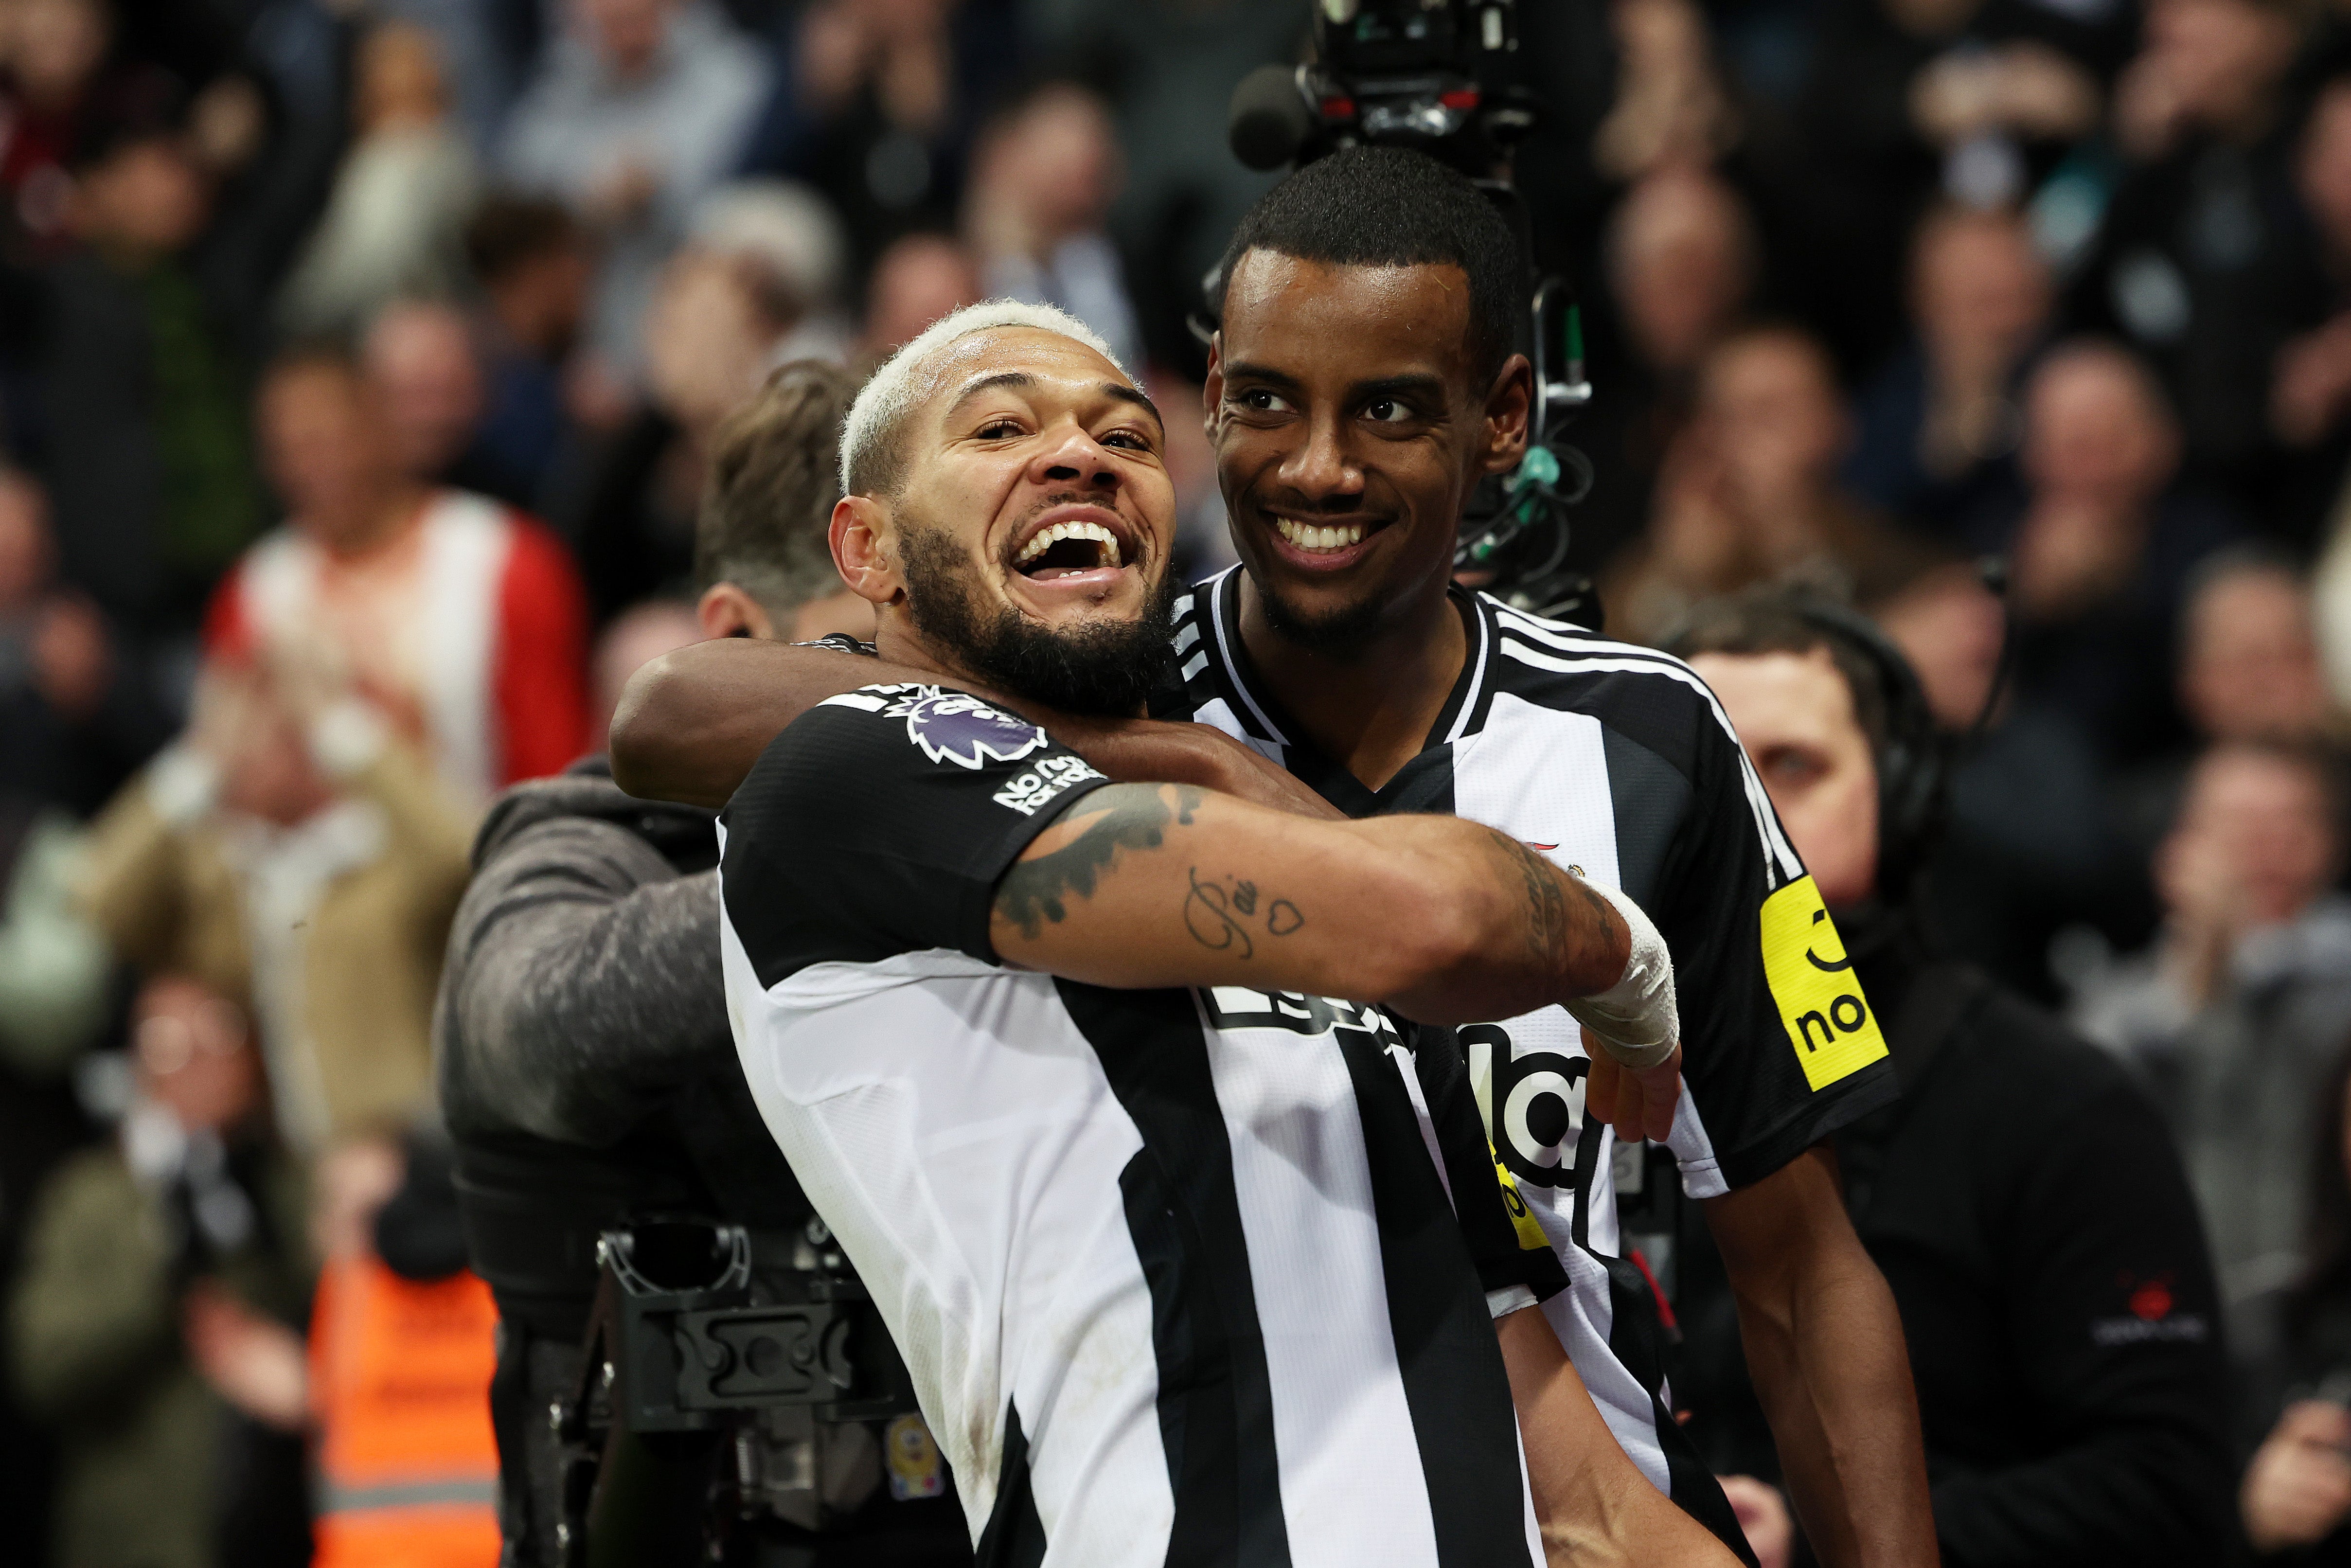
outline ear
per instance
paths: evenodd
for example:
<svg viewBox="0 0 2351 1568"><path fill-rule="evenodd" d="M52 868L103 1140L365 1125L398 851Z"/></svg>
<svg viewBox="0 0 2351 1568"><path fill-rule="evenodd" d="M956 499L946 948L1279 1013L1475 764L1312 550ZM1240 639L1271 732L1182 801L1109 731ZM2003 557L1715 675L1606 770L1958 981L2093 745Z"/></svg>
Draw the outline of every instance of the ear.
<svg viewBox="0 0 2351 1568"><path fill-rule="evenodd" d="M1224 388L1221 362L1221 330L1212 335L1208 346L1208 359L1203 384L1202 402L1204 426L1211 441L1215 439Z"/></svg>
<svg viewBox="0 0 2351 1568"><path fill-rule="evenodd" d="M876 606L895 603L904 592L888 507L869 496L846 496L835 506L830 527L830 542L836 566L850 591Z"/></svg>
<svg viewBox="0 0 2351 1568"><path fill-rule="evenodd" d="M1506 473L1517 467L1523 459L1528 446L1532 400L1536 394L1531 363L1525 355L1514 354L1504 363L1488 394L1485 410L1486 448L1482 465L1488 473Z"/></svg>
<svg viewBox="0 0 2351 1568"><path fill-rule="evenodd" d="M706 639L746 637L769 641L776 635L772 619L758 601L735 583L721 581L703 593L695 610L700 630Z"/></svg>

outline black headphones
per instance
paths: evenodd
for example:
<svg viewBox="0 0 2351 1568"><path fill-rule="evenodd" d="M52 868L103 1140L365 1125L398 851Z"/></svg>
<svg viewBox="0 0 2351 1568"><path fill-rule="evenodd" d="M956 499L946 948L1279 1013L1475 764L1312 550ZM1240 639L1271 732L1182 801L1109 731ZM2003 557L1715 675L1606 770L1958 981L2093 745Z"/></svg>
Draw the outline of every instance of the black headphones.
<svg viewBox="0 0 2351 1568"><path fill-rule="evenodd" d="M1793 595L1793 607L1807 622L1869 664L1876 673L1885 701L1885 733L1875 757L1879 799L1876 888L1883 902L1896 905L1906 900L1942 828L1947 803L1952 742L1939 732L1921 684L1907 657L1876 622L1848 606L1811 594Z"/></svg>

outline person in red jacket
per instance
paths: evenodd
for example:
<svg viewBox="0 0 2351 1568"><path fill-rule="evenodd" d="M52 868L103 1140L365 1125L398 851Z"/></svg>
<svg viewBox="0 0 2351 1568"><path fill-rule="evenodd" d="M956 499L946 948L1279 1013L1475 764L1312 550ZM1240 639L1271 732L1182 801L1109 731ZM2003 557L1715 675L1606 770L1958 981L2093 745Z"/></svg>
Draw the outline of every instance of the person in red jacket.
<svg viewBox="0 0 2351 1568"><path fill-rule="evenodd" d="M288 524L251 546L216 591L206 618L205 646L211 655L277 664L306 662L346 678L400 732L420 744L455 795L477 804L513 781L554 774L589 747L585 599L567 548L542 523L482 497L422 484L402 473L375 392L352 359L336 350L305 346L279 357L264 378L256 418L265 461L288 511Z"/></svg>

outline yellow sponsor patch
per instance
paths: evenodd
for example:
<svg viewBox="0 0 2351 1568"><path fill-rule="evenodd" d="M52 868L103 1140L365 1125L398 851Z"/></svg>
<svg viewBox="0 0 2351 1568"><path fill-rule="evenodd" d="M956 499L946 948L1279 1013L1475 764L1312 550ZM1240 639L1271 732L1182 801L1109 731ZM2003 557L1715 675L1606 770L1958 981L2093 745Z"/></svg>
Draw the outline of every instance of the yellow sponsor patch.
<svg viewBox="0 0 2351 1568"><path fill-rule="evenodd" d="M1812 878L1807 874L1770 895L1761 909L1761 945L1767 979L1790 1040L1812 1089L1819 1091L1886 1055L1886 1046L1843 945Z"/></svg>
<svg viewBox="0 0 2351 1568"><path fill-rule="evenodd" d="M1517 1187L1515 1181L1489 1139L1489 1147L1506 1208L1510 1217L1521 1250L1551 1250L1551 1245L1547 1236Z"/></svg>

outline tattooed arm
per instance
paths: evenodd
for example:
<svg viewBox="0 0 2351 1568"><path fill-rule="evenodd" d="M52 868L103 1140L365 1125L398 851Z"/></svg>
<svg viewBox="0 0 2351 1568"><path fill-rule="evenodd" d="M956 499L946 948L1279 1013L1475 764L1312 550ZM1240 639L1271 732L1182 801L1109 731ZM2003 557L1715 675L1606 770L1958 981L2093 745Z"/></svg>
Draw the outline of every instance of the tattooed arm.
<svg viewBox="0 0 2351 1568"><path fill-rule="evenodd" d="M998 882L991 934L1007 962L1117 988L1230 984L1386 1002L1411 1018L1437 1024L1498 1019L1609 991L1624 977L1632 946L1626 919L1609 901L1507 836L1452 817L1401 816L1360 822L1303 821L1185 785L1111 785L1081 799Z"/></svg>

